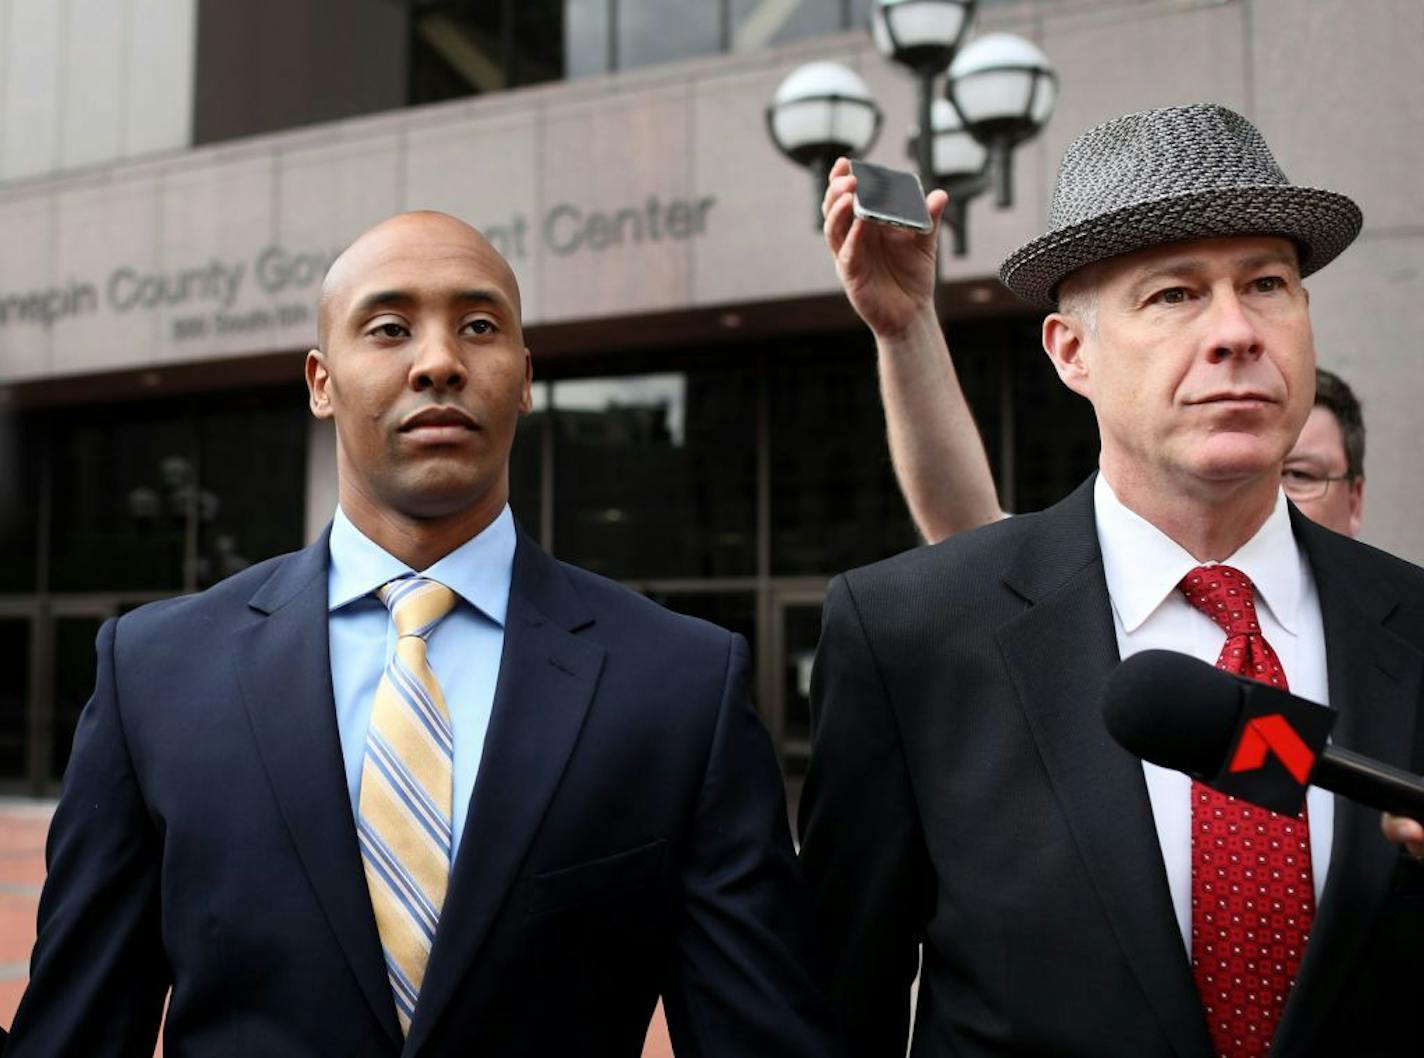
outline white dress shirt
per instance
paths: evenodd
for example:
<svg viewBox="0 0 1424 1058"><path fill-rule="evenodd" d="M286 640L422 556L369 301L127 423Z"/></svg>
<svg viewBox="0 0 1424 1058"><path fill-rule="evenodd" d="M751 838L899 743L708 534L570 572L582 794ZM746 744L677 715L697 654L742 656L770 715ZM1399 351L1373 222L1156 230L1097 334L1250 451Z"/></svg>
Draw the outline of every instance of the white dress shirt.
<svg viewBox="0 0 1424 1058"><path fill-rule="evenodd" d="M1147 649L1169 649L1215 664L1226 639L1222 629L1188 602L1175 587L1190 570L1200 564L1173 540L1121 503L1101 472L1093 489L1097 529L1119 652L1122 659ZM1244 572L1256 586L1256 608L1263 635L1279 656L1292 694L1329 705L1323 624L1313 575L1291 532L1285 496L1281 493L1270 516L1255 535L1223 563ZM1178 925L1190 955L1191 919L1191 780L1186 775L1144 762L1144 772ZM1319 901L1329 864L1334 810L1333 795L1311 786L1307 796L1314 892Z"/></svg>

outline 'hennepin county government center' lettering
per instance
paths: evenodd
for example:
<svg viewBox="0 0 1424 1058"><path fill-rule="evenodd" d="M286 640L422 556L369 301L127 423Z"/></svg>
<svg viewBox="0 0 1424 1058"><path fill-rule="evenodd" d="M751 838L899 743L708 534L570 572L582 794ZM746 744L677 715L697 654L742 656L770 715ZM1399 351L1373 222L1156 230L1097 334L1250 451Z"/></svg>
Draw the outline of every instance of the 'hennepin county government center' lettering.
<svg viewBox="0 0 1424 1058"><path fill-rule="evenodd" d="M0 291L0 328L29 325L47 328L66 319L92 315L103 307L120 314L169 308L186 314L171 321L171 337L178 340L275 325L291 326L313 319L310 296L338 251L295 251L279 246L267 246L250 260L214 258L173 270L155 270L126 265L113 269L102 282L74 278L48 287L15 292ZM558 203L546 211L537 230L544 249L557 256L602 252L613 248L691 239L704 234L715 197L661 199L652 195L638 205L602 210L588 210L571 203ZM531 227L526 216L517 213L506 222L484 226L484 231L504 256L516 262L529 256L528 239ZM270 299L300 294L300 301L233 313L232 309L249 283Z"/></svg>

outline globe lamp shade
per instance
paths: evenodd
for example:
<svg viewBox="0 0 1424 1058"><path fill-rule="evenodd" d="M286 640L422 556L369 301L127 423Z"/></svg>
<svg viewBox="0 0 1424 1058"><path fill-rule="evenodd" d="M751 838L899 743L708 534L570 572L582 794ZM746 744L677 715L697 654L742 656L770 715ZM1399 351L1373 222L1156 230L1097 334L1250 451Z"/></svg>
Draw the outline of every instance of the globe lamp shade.
<svg viewBox="0 0 1424 1058"><path fill-rule="evenodd" d="M862 79L847 67L832 62L813 62L797 68L778 87L766 112L769 134L777 147L798 164L810 166L829 165L837 156L861 156L872 146L880 129L882 114Z"/></svg>
<svg viewBox="0 0 1424 1058"><path fill-rule="evenodd" d="M990 34L974 41L961 51L948 71L948 97L970 131L985 144L1003 138L1014 144L1030 139L1045 125L1052 113L1057 97L1057 76L1045 55L1028 40L1008 34Z"/></svg>
<svg viewBox="0 0 1424 1058"><path fill-rule="evenodd" d="M975 11L976 0L875 0L871 12L871 34L877 50L885 58L923 73L938 72L948 66L966 36Z"/></svg>
<svg viewBox="0 0 1424 1058"><path fill-rule="evenodd" d="M948 71L946 96L971 134L989 149L997 205L1003 209L1012 204L1012 149L1036 135L1050 118L1057 99L1057 75L1044 54L1031 42L1009 34L991 34L971 42L958 54Z"/></svg>

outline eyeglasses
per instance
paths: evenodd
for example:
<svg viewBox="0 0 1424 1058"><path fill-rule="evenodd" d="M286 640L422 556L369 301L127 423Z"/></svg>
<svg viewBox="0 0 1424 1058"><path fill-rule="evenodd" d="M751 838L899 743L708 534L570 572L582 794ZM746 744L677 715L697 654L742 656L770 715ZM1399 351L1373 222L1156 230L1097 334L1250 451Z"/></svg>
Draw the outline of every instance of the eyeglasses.
<svg viewBox="0 0 1424 1058"><path fill-rule="evenodd" d="M1286 467L1282 469L1281 481L1283 489L1288 497L1296 502L1316 500L1324 496L1332 482L1350 480L1353 476L1348 473L1337 475L1326 475L1305 467Z"/></svg>

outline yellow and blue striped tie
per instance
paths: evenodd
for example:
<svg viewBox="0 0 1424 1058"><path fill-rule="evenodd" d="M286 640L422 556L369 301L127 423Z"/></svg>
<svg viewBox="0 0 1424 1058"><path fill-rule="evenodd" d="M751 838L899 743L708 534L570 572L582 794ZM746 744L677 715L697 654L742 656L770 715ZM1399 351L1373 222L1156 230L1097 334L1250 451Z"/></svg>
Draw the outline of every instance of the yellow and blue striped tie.
<svg viewBox="0 0 1424 1058"><path fill-rule="evenodd" d="M453 744L451 718L440 687L428 663L426 638L455 605L456 597L448 587L424 578L407 576L388 583L377 592L389 610L399 638L378 686L372 711L361 778L357 827L364 867L402 1033L408 1034L445 895L451 863Z"/></svg>

